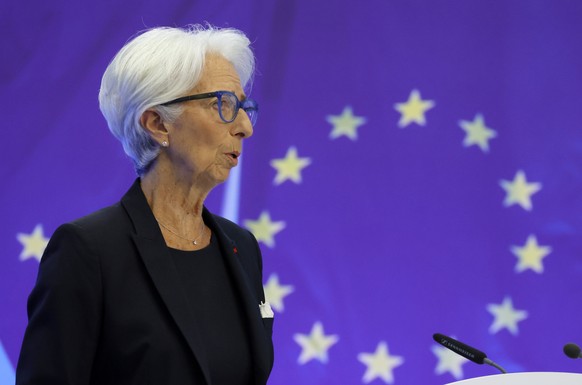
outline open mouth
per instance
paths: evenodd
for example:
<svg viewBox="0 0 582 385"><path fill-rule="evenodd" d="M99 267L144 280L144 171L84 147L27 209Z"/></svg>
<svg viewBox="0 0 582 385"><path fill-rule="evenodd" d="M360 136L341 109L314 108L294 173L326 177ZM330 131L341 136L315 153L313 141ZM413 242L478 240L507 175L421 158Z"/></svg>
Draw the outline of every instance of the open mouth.
<svg viewBox="0 0 582 385"><path fill-rule="evenodd" d="M230 158L234 159L237 159L240 155L241 154L237 151L232 151L234 152L230 152L225 155L232 157Z"/></svg>

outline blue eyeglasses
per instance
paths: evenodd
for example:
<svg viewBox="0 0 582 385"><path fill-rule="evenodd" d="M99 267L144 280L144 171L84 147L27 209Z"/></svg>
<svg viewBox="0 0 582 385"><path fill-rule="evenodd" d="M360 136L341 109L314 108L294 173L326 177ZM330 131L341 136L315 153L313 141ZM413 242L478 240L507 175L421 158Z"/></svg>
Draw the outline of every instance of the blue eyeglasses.
<svg viewBox="0 0 582 385"><path fill-rule="evenodd" d="M258 104L255 100L247 98L241 102L235 94L229 91L216 91L214 92L204 93L181 97L161 104L162 106L166 106L187 101L204 99L216 97L219 116L226 123L231 123L236 119L239 109L243 109L248 116L252 125L255 126L258 115Z"/></svg>

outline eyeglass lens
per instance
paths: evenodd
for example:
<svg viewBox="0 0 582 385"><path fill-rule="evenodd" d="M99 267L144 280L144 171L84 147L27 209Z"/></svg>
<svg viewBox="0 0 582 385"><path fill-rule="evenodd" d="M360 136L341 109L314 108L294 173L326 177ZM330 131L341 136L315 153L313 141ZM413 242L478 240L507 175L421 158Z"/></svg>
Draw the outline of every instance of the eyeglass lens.
<svg viewBox="0 0 582 385"><path fill-rule="evenodd" d="M220 98L220 114L222 119L226 122L232 122L237 117L238 111L242 104L243 108L249 117L250 121L254 125L256 121L257 113L256 109L252 108L245 108L245 102L239 104L239 100L234 94L230 93L223 93Z"/></svg>
<svg viewBox="0 0 582 385"><path fill-rule="evenodd" d="M220 104L220 110L223 120L230 122L234 120L237 113L237 101L235 95L226 93L221 95Z"/></svg>

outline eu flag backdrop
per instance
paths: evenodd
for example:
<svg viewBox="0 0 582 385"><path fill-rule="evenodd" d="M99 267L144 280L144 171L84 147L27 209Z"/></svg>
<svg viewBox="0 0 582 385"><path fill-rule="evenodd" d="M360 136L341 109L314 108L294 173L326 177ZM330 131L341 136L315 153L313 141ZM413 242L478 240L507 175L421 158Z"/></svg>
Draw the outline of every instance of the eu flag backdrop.
<svg viewBox="0 0 582 385"><path fill-rule="evenodd" d="M245 143L242 162L227 185L216 188L206 203L212 211L225 214L254 233L264 253L264 289L276 313L274 337L276 360L270 384L439 384L496 373L494 368L475 365L436 345L431 335L438 331L477 347L509 371L551 371L582 372L582 362L568 359L561 351L565 342L582 342L582 20L582 2L571 0L450 0L446 1L394 0L346 1L276 0L228 1L142 0L89 2L32 0L0 3L3 55L0 72L3 129L1 209L0 300L0 383L11 383L26 322L26 300L34 282L42 251L56 226L117 201L136 176L99 112L97 98L101 74L117 50L137 31L160 25L180 26L202 22L241 29L249 35L259 62L251 94L260 104L260 117L253 137Z"/></svg>

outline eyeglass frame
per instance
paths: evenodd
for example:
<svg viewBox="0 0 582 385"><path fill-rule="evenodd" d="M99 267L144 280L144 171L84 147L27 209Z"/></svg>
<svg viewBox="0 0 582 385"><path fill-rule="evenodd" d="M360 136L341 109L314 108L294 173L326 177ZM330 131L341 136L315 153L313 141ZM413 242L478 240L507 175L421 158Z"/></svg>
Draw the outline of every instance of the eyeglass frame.
<svg viewBox="0 0 582 385"><path fill-rule="evenodd" d="M258 104L254 99L246 98L241 102L233 92L221 90L220 91L216 91L180 97L161 104L162 107L193 100L200 100L215 97L217 98L218 106L218 113L222 121L226 123L232 123L238 115L239 109L243 109L249 118L253 127L256 123L258 112ZM232 95L236 101L233 118L230 120L225 119L222 114L222 94ZM254 119L248 114L248 110L255 111Z"/></svg>

